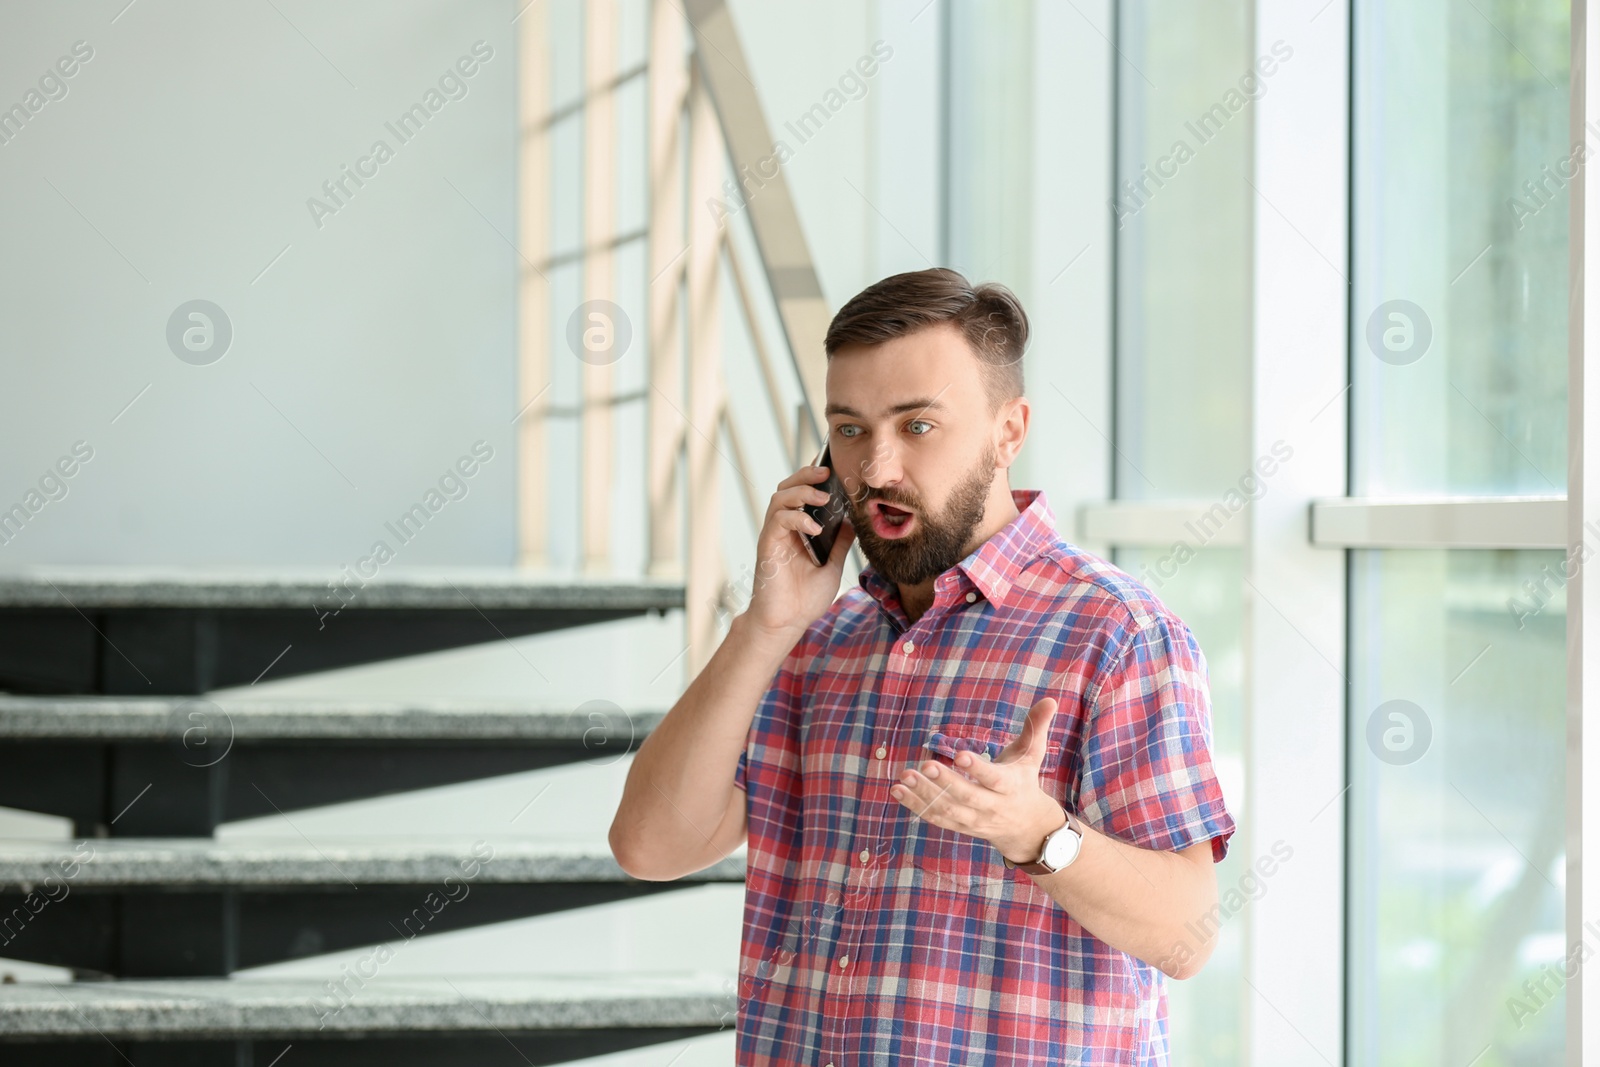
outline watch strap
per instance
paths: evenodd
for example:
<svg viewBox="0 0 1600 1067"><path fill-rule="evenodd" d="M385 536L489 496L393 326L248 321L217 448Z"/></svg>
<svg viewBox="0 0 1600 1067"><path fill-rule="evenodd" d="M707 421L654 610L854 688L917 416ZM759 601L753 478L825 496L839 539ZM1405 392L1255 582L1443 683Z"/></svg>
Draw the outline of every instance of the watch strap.
<svg viewBox="0 0 1600 1067"><path fill-rule="evenodd" d="M1072 813L1063 806L1062 810L1065 821L1062 826L1047 834L1040 848L1040 856L1036 860L1024 863L1015 863L1001 853L1005 868L1021 870L1031 874L1053 874L1060 868L1053 868L1042 862L1045 843L1055 834L1069 829L1082 839L1082 833L1079 822Z"/></svg>

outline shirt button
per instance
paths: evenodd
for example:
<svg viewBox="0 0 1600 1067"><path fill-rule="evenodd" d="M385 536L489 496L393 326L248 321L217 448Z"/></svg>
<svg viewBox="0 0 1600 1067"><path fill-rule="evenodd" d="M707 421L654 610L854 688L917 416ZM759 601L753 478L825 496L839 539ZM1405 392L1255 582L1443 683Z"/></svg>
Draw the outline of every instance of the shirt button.
<svg viewBox="0 0 1600 1067"><path fill-rule="evenodd" d="M849 960L848 954L840 958L839 964L841 969L847 967Z"/></svg>
<svg viewBox="0 0 1600 1067"><path fill-rule="evenodd" d="M976 592L970 591L965 595L966 602L973 603L977 598Z"/></svg>
<svg viewBox="0 0 1600 1067"><path fill-rule="evenodd" d="M864 848L859 854L859 858L864 865L870 862L870 850Z"/></svg>
<svg viewBox="0 0 1600 1067"><path fill-rule="evenodd" d="M903 649L905 653L910 654L914 651L915 646L913 640L906 640L903 644Z"/></svg>
<svg viewBox="0 0 1600 1067"><path fill-rule="evenodd" d="M992 761L992 757L990 752L988 750L984 750L981 755L984 760L988 760Z"/></svg>
<svg viewBox="0 0 1600 1067"><path fill-rule="evenodd" d="M881 759L886 758L887 750L885 746L880 746L876 749L875 754L876 758Z"/></svg>

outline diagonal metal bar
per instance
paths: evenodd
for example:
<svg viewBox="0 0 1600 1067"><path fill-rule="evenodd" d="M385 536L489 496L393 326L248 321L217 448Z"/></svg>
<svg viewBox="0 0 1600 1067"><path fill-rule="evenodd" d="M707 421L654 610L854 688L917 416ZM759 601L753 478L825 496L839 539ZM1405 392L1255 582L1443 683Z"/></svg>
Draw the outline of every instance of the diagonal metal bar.
<svg viewBox="0 0 1600 1067"><path fill-rule="evenodd" d="M746 271L731 236L724 230L721 243L726 256L729 272L765 387L779 439L787 443L795 439L791 434L780 385L762 334L762 325L747 283ZM790 456L791 465L797 466L806 461L798 456Z"/></svg>
<svg viewBox="0 0 1600 1067"><path fill-rule="evenodd" d="M823 341L831 317L786 177L774 157L774 140L755 88L745 72L750 68L725 0L686 0L685 9L694 37L696 63L712 99L734 173L758 176L744 192L750 224L797 372L809 416L821 439L826 363ZM710 210L704 205L694 205L691 210Z"/></svg>

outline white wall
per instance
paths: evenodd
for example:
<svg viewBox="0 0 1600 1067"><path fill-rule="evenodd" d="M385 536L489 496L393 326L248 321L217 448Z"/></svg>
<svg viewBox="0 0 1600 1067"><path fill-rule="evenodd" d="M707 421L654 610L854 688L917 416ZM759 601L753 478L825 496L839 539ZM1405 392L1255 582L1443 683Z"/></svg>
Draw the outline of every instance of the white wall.
<svg viewBox="0 0 1600 1067"><path fill-rule="evenodd" d="M83 439L95 456L10 544L0 545L0 571L38 562L339 562L365 551L387 518L407 508L479 438L495 448L495 458L401 562L507 563L511 560L513 252L499 233L512 233L515 57L505 1L320 4L297 0L258 5L112 2L87 5L6 4L0 20L0 108L20 102L54 62L83 40L93 55L0 151L0 398L0 508L21 500L49 465ZM233 325L233 342L219 361L200 367L179 360L167 346L167 320L179 305L197 298L219 304ZM385 129L481 39L493 54L406 144ZM315 223L306 201L383 138L395 154L333 215Z"/></svg>

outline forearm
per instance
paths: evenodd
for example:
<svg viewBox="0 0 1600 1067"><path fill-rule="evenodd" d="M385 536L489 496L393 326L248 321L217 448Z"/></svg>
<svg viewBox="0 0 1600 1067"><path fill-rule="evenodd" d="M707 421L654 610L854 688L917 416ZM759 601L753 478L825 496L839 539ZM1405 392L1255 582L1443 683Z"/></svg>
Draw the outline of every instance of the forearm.
<svg viewBox="0 0 1600 1067"><path fill-rule="evenodd" d="M709 661L635 753L610 834L612 850L625 867L642 871L697 870L718 859L713 837L737 789L732 779L759 702L800 633L791 636L763 631L741 613Z"/></svg>
<svg viewBox="0 0 1600 1067"><path fill-rule="evenodd" d="M1210 867L1211 842L1205 841L1196 846L1204 851L1204 866L1179 853L1137 847L1097 831L1079 820L1085 837L1078 857L1061 872L1031 876L1049 895L1089 932L1108 944L1157 967L1172 977L1187 978L1198 971L1209 955L1215 942L1216 924L1210 920L1217 901L1216 878Z"/></svg>

